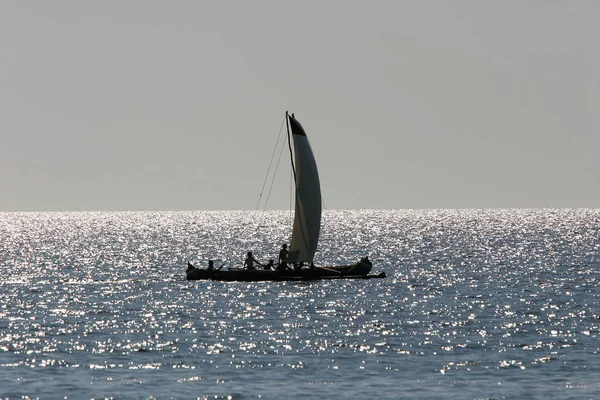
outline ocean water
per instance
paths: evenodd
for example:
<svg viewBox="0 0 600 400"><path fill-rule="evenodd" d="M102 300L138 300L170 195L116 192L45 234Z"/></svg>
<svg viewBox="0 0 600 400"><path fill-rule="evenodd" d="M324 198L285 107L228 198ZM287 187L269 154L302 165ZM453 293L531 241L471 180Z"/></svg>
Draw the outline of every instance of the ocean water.
<svg viewBox="0 0 600 400"><path fill-rule="evenodd" d="M240 264L246 251L253 250L259 261L275 258L281 244L289 239L291 216L289 212L172 212L0 213L0 399L200 398L221 399L351 398L410 399L600 399L600 210L539 210L325 211L317 265L353 262L367 254L374 262L374 272L385 271L389 278L363 281L228 283L184 280L187 260L203 265L211 257L217 266Z"/></svg>

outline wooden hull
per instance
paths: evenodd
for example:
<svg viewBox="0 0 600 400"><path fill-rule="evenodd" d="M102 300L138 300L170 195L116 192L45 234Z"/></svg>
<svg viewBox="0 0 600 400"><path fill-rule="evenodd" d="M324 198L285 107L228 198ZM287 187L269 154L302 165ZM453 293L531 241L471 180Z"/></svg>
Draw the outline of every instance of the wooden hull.
<svg viewBox="0 0 600 400"><path fill-rule="evenodd" d="M304 268L297 270L287 270L283 271L271 270L249 270L238 268L233 268L223 271L219 270L211 271L204 269L192 268L188 269L186 276L187 280L208 280L231 281L256 282L259 281L304 281L338 279L361 279L384 278L386 273L382 273L375 275L369 275L373 264L366 258L353 265L326 267Z"/></svg>

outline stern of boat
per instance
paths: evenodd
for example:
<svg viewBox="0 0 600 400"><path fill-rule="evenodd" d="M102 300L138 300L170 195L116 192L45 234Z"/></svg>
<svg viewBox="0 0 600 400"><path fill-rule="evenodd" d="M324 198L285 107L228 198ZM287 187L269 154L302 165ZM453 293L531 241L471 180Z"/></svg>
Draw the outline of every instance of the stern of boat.
<svg viewBox="0 0 600 400"><path fill-rule="evenodd" d="M347 274L354 275L365 275L370 273L372 269L372 263L367 256L363 258L355 264L349 268L348 272L346 272Z"/></svg>

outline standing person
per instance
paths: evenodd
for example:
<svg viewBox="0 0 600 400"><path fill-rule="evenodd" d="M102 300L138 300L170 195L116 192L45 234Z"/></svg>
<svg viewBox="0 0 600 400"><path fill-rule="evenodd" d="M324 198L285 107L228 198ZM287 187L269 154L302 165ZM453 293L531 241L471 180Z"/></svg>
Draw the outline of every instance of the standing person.
<svg viewBox="0 0 600 400"><path fill-rule="evenodd" d="M288 268L287 267L287 259L288 255L287 244L283 243L281 250L279 252L279 268L284 269Z"/></svg>
<svg viewBox="0 0 600 400"><path fill-rule="evenodd" d="M261 266L263 266L259 261L254 258L251 251L250 250L247 254L247 256L244 262L244 266L246 269L253 270L257 268L255 266L254 268L254 263L256 263Z"/></svg>
<svg viewBox="0 0 600 400"><path fill-rule="evenodd" d="M215 270L213 260L209 260L208 262L208 266L207 270L209 271L213 271Z"/></svg>

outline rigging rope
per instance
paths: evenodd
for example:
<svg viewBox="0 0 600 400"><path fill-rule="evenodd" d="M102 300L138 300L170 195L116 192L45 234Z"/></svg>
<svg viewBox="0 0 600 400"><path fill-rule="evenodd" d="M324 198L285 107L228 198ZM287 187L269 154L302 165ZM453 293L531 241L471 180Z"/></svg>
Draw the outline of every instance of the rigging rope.
<svg viewBox="0 0 600 400"><path fill-rule="evenodd" d="M277 173L281 158L282 154L283 154L284 146L282 146L279 155L277 163L273 174L272 177L268 192L267 197L265 201L263 211L266 210L267 205L274 183L275 178Z"/></svg>
<svg viewBox="0 0 600 400"><path fill-rule="evenodd" d="M272 163L274 159L275 153L279 144L281 137L284 125L287 117L285 117L281 125L278 136L277 141L273 150L273 151L266 175L263 183L257 204L255 210L258 210L263 194L266 183L271 169ZM268 197L265 203L265 209L266 207L266 202L268 201ZM270 191L269 189L269 193L270 195Z"/></svg>

